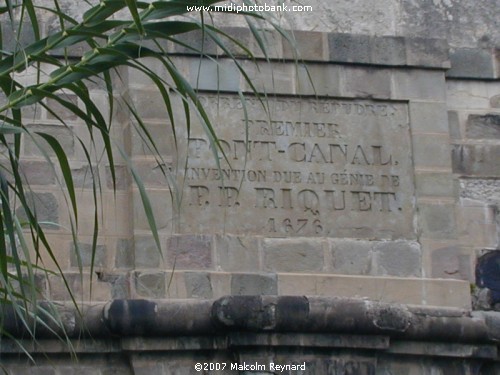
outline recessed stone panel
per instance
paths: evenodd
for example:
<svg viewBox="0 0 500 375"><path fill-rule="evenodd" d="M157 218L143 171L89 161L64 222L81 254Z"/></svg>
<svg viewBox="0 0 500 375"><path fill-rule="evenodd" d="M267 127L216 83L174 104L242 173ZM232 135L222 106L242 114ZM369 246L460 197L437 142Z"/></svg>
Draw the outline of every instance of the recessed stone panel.
<svg viewBox="0 0 500 375"><path fill-rule="evenodd" d="M269 98L265 104L255 97L248 97L243 105L237 95L205 94L200 99L219 139L218 148L210 140L199 121L192 117L189 137L177 136L179 140L189 138L189 142L179 147L178 169L179 185L183 191L183 202L181 206L179 231L183 233L225 233L282 237L298 236L375 238L383 239L415 238L414 219L414 183L408 110L407 103L388 101L279 97ZM177 120L178 132L183 133L185 118L182 113Z"/></svg>

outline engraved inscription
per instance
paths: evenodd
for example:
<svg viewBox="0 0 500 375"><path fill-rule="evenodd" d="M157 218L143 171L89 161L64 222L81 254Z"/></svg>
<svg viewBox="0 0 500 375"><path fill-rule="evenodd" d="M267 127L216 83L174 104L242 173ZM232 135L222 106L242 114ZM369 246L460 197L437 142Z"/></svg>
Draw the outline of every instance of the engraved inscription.
<svg viewBox="0 0 500 375"><path fill-rule="evenodd" d="M204 132L199 122L193 124L185 146L180 148L177 169L180 184L183 188L183 202L179 230L183 232L212 233L258 234L268 236L312 236L374 238L414 238L414 193L408 111L405 103L358 100L310 99L290 97L271 98L265 104L253 97L246 100L244 106L236 95L202 95L201 100L209 115L219 138L217 148Z"/></svg>

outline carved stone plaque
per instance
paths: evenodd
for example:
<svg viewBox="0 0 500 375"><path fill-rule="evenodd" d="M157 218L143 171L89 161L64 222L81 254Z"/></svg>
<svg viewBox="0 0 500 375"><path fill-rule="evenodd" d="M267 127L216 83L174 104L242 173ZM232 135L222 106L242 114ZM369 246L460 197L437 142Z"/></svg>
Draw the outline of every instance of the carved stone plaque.
<svg viewBox="0 0 500 375"><path fill-rule="evenodd" d="M180 155L188 153L189 158L179 157L177 166L183 193L179 231L186 233L218 233L251 234L275 237L294 236L314 236L391 239L400 238L415 238L414 219L414 183L408 109L406 103L382 101L281 97L270 98L263 104L256 97L247 98L244 107L237 95L202 95L201 101L211 119L223 151L217 158L200 121L193 121L187 145L179 150Z"/></svg>

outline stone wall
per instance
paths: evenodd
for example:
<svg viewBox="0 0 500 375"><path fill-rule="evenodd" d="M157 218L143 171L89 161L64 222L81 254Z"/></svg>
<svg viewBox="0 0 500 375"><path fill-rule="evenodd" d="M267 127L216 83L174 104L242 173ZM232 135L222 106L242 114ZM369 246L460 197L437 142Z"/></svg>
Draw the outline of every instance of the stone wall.
<svg viewBox="0 0 500 375"><path fill-rule="evenodd" d="M95 169L90 169L75 136L84 137L81 120L54 106L69 127L64 127L47 109L31 109L32 127L55 133L70 157L81 204L79 230L84 274L83 285L70 234L66 200L57 186L58 171L52 171L31 138L23 140L23 170L34 189L33 200L41 220L54 223L46 227L71 286L79 297L89 301L91 247L95 213L102 219L95 264L98 278L93 278L92 299L103 301L113 298L214 298L229 294L279 294L357 296L392 302L464 307L470 306L469 283L474 281L475 258L485 249L498 248L497 118L498 68L494 53L450 55L446 40L297 31L295 35L301 62L296 62L289 43L277 33L268 32L272 61L240 61L256 89L269 98L264 108L234 63L220 55L216 61L202 60L179 47L169 46L173 61L192 84L200 90L201 100L213 122L227 160L221 157L219 169L199 120L193 115L188 145L183 110L174 110L178 145L174 147L172 127L156 90L138 71L122 69L115 93L130 99L148 131L142 130L124 104L117 106L112 135L128 157L118 159L117 189L114 193L109 168L99 163L99 144L95 144ZM162 250L157 249L142 204L141 196L126 168L130 160L143 181L153 206ZM62 300L68 298L63 283L53 276L44 284L51 299ZM229 28L229 32L247 43L258 57L260 52L248 29ZM103 195L93 204L91 178L101 179ZM160 64L145 59L144 64L168 79ZM105 99L106 92L97 85L91 95ZM152 151L147 137L156 139L159 155ZM201 43L197 35L187 35L185 43ZM246 93L245 109L239 102L237 91ZM221 53L208 43L207 53ZM173 95L174 109L181 107Z"/></svg>

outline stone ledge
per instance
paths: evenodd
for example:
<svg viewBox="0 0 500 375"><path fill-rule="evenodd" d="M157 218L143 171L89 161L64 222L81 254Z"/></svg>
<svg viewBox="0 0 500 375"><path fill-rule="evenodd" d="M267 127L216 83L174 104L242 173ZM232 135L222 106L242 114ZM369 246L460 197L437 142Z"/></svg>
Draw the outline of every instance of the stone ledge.
<svg viewBox="0 0 500 375"><path fill-rule="evenodd" d="M95 338L120 339L138 337L163 337L202 336L226 337L229 341L218 341L220 345L248 345L250 340L261 346L263 338L260 334L284 334L275 337L274 345L301 345L310 341L307 334L370 335L374 341L370 345L374 348L386 347L384 339L376 336L405 340L485 344L493 344L500 341L500 313L488 312L473 312L466 310L384 303L361 299L328 297L286 296L227 296L216 300L116 300L103 304L81 307L81 315L72 305L57 305L65 331L46 318L45 324L36 324L36 338L54 338L56 334L70 338ZM12 308L3 306L4 323L3 331L16 338L29 337L26 326L15 318ZM349 339L343 340L341 335L335 342L324 339L322 345L333 346L361 345ZM287 334L306 334L301 339L292 341ZM240 332L251 332L255 334L252 338L239 336ZM108 350L117 350L113 344ZM49 309L46 302L41 307ZM37 317L41 321L44 315ZM210 347L210 341L204 345Z"/></svg>
<svg viewBox="0 0 500 375"><path fill-rule="evenodd" d="M446 73L446 77L449 78L481 79L492 80L499 79L500 75L495 65L495 60L499 59L499 52L493 49L469 48L457 48L450 51L451 68Z"/></svg>

